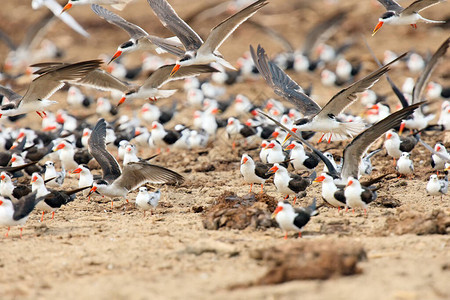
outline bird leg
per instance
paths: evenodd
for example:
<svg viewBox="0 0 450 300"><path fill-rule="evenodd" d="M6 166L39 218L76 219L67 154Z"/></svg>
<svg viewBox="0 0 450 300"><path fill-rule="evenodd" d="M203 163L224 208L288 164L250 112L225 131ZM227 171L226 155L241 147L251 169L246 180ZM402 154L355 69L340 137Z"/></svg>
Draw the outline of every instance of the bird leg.
<svg viewBox="0 0 450 300"><path fill-rule="evenodd" d="M283 199L285 200L289 198L289 195L288 195Z"/></svg>
<svg viewBox="0 0 450 300"><path fill-rule="evenodd" d="M52 215L51 221L52 220L54 219L55 212L53 210Z"/></svg>
<svg viewBox="0 0 450 300"><path fill-rule="evenodd" d="M263 186L263 184L261 184L261 193L260 191L261 194L264 193Z"/></svg>
<svg viewBox="0 0 450 300"><path fill-rule="evenodd" d="M293 205L295 205L297 199L296 196L294 196Z"/></svg>
<svg viewBox="0 0 450 300"><path fill-rule="evenodd" d="M347 205L345 212L348 212L349 208Z"/></svg>
<svg viewBox="0 0 450 300"><path fill-rule="evenodd" d="M126 199L126 203L129 203L129 201L130 200Z"/></svg>
<svg viewBox="0 0 450 300"><path fill-rule="evenodd" d="M43 118L43 115L38 111L36 111L37 114L42 118Z"/></svg>
<svg viewBox="0 0 450 300"><path fill-rule="evenodd" d="M330 136L328 140L328 145L331 141L332 135L330 132Z"/></svg>
<svg viewBox="0 0 450 300"><path fill-rule="evenodd" d="M287 232L285 232L284 240L287 240L288 236Z"/></svg>
<svg viewBox="0 0 450 300"><path fill-rule="evenodd" d="M43 210L41 218L41 222L42 224L43 220L45 212Z"/></svg>
<svg viewBox="0 0 450 300"><path fill-rule="evenodd" d="M236 142L234 140L232 143L232 150L235 150L236 146Z"/></svg>
<svg viewBox="0 0 450 300"><path fill-rule="evenodd" d="M145 215L146 213L144 209L143 214L143 218L145 218Z"/></svg>
<svg viewBox="0 0 450 300"><path fill-rule="evenodd" d="M10 226L9 226L7 231L5 235L5 237L8 237L10 229Z"/></svg>
<svg viewBox="0 0 450 300"><path fill-rule="evenodd" d="M396 166L396 158L393 158L393 165Z"/></svg>
<svg viewBox="0 0 450 300"><path fill-rule="evenodd" d="M23 228L22 226L20 229L20 238L22 238Z"/></svg>
<svg viewBox="0 0 450 300"><path fill-rule="evenodd" d="M253 183L250 184L250 189L249 193L251 193L252 189Z"/></svg>
<svg viewBox="0 0 450 300"><path fill-rule="evenodd" d="M355 213L355 209L353 207L352 211L354 215Z"/></svg>
<svg viewBox="0 0 450 300"><path fill-rule="evenodd" d="M325 134L326 133L322 134L321 138L319 139L318 143L320 143L325 135Z"/></svg>
<svg viewBox="0 0 450 300"><path fill-rule="evenodd" d="M412 28L417 29L417 24L410 24Z"/></svg>
<svg viewBox="0 0 450 300"><path fill-rule="evenodd" d="M339 205L338 210L338 214L340 211L341 207Z"/></svg>
<svg viewBox="0 0 450 300"><path fill-rule="evenodd" d="M111 209L113 209L113 200L111 200Z"/></svg>
<svg viewBox="0 0 450 300"><path fill-rule="evenodd" d="M302 234L301 230L298 234L298 237L301 238L302 238Z"/></svg>
<svg viewBox="0 0 450 300"><path fill-rule="evenodd" d="M367 216L367 209L364 209L364 216Z"/></svg>

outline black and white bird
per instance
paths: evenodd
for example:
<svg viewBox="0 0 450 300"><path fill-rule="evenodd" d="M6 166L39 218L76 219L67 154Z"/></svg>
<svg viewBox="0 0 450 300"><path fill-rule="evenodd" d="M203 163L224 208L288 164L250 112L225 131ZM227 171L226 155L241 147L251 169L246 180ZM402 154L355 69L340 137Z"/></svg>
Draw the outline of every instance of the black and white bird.
<svg viewBox="0 0 450 300"><path fill-rule="evenodd" d="M39 116L44 117L46 108L51 105L57 103L47 99L63 87L66 81L76 81L85 77L91 71L99 67L102 62L101 60L90 60L72 64L57 65L53 67L49 67L30 83L27 91L24 96L20 95L8 88L0 85L0 95L6 96L11 101L8 103L0 106L0 116L14 116L27 113L35 110Z"/></svg>
<svg viewBox="0 0 450 300"><path fill-rule="evenodd" d="M381 151L381 149L377 149L375 150L363 157L362 157L361 161L359 165L360 175L369 175L372 173L373 167L371 162L371 158L379 152Z"/></svg>
<svg viewBox="0 0 450 300"><path fill-rule="evenodd" d="M445 147L442 143L436 143L434 147L434 150L439 154L432 154L431 159L431 166L436 170L442 170L445 168L445 164L446 162L450 162L450 155ZM444 158L441 157L444 156Z"/></svg>
<svg viewBox="0 0 450 300"><path fill-rule="evenodd" d="M437 175L436 174L432 174L426 186L426 190L428 194L434 197L435 196L441 196L441 201L443 196L443 195L447 193L448 191L448 178L446 174L444 179L439 179Z"/></svg>
<svg viewBox="0 0 450 300"><path fill-rule="evenodd" d="M0 225L8 226L8 230L5 236L8 237L9 231L11 226L20 226L20 237L22 237L23 226L26 222L30 214L38 203L44 198L42 197L36 197L37 193L35 192L22 197L22 198L17 201L12 200L6 197L0 197Z"/></svg>
<svg viewBox="0 0 450 300"><path fill-rule="evenodd" d="M367 213L367 207L369 203L373 202L377 198L377 194L375 190L372 190L367 188L363 188L360 183L356 178L349 177L344 192L347 207L351 207L354 213L356 208L363 208L365 216Z"/></svg>
<svg viewBox="0 0 450 300"><path fill-rule="evenodd" d="M88 145L90 154L95 158L102 168L103 178L94 182L89 194L96 192L111 198L118 197L125 198L129 192L147 182L157 184L176 183L180 183L184 181L183 176L173 171L163 167L143 162L128 163L122 170L114 157L106 150L106 123L104 119L100 119L97 123L91 134Z"/></svg>
<svg viewBox="0 0 450 300"><path fill-rule="evenodd" d="M298 131L313 131L322 132L323 134L319 142L324 138L329 141L346 139L360 133L365 127L364 123L360 122L348 122L340 121L337 117L342 111L357 100L357 94L362 92L372 87L380 78L384 74L388 71L391 64L406 55L406 53L397 58L388 64L378 69L344 89L331 98L327 104L322 108L314 101L304 93L299 85L291 79L288 75L272 62L268 61L265 50L259 45L256 53L250 45L251 53L256 66L268 85L272 87L276 93L295 105L300 112L304 115L304 118L294 121Z"/></svg>
<svg viewBox="0 0 450 300"><path fill-rule="evenodd" d="M301 229L309 222L311 216L317 215L316 206L316 199L314 198L313 202L310 206L306 207L298 208L294 208L290 203L286 201L282 201L278 202L278 206L273 213L272 216L277 222L280 227L285 233L284 239L287 239L288 231L293 231L298 232L298 235L301 239L302 235Z"/></svg>
<svg viewBox="0 0 450 300"><path fill-rule="evenodd" d="M136 197L135 206L143 210L144 214L143 217L145 217L145 211L150 210L152 216L153 212L153 208L156 208L159 202L161 195L161 193L159 189L157 191L153 192L148 192L148 191L147 187L141 187L140 186L138 195Z"/></svg>
<svg viewBox="0 0 450 300"><path fill-rule="evenodd" d="M290 161L295 170L305 170L310 171L315 169L318 164L320 160L318 156L311 152L305 150L303 145L298 141L293 140L286 148L287 150L291 150L289 155Z"/></svg>
<svg viewBox="0 0 450 300"><path fill-rule="evenodd" d="M322 194L321 192L322 197L326 202L334 207L337 207L339 212L341 208L346 206L346 201L344 193L344 188L340 187L338 188L335 183L333 177L326 173L322 173L321 176L317 177L313 182L322 182Z"/></svg>
<svg viewBox="0 0 450 300"><path fill-rule="evenodd" d="M78 186L79 188L87 186L92 186L94 179L94 177L90 170L90 168L86 165L82 164L77 167L72 173L75 174L81 174L79 175ZM83 194L86 196L89 192L90 191L83 191Z"/></svg>
<svg viewBox="0 0 450 300"><path fill-rule="evenodd" d="M92 4L91 7L92 11L109 23L117 26L125 31L130 35L130 39L119 46L116 52L111 59L110 62L114 60L125 53L130 53L139 50L153 50L160 54L167 51L175 55L183 52L183 46L177 38L171 38L165 39L150 35L140 27L126 20L112 12L96 4ZM168 47L163 50L153 43L152 40L157 40L161 43L167 43ZM175 48L175 51L170 50Z"/></svg>
<svg viewBox="0 0 450 300"><path fill-rule="evenodd" d="M401 157L402 152L411 152L414 148L418 142L417 136L412 136L414 135L404 137L400 137L395 131L391 130L386 132L384 146L388 155L394 158L394 162Z"/></svg>
<svg viewBox="0 0 450 300"><path fill-rule="evenodd" d="M148 0L149 4L163 25L173 32L179 38L185 49L185 53L183 50L179 55L179 59L172 68L171 75L175 74L180 68L194 65L205 64L216 62L230 69L235 69L229 62L225 60L217 50L222 44L239 26L263 7L268 4L267 0L258 0L233 15L222 22L212 29L206 41L203 41L197 33L185 22L180 18L170 4L165 0ZM163 43L154 42L163 49L169 51L169 47Z"/></svg>
<svg viewBox="0 0 450 300"><path fill-rule="evenodd" d="M250 189L249 193L251 193L252 189L254 183L261 185L261 193L263 193L263 186L265 182L271 175L267 173L270 168L267 164L256 162L247 154L245 152L242 156L241 161L240 171L243 176L245 181L250 184Z"/></svg>
<svg viewBox="0 0 450 300"><path fill-rule="evenodd" d="M399 5L396 1L392 0L378 0L387 10L387 12L383 13L379 19L378 23L374 29L372 35L374 35L384 24L399 25L405 25L410 24L413 28L417 28L416 22L421 21L428 23L445 23L445 21L438 21L427 19L421 16L419 12L424 9L444 1L442 0L417 0L405 8Z"/></svg>

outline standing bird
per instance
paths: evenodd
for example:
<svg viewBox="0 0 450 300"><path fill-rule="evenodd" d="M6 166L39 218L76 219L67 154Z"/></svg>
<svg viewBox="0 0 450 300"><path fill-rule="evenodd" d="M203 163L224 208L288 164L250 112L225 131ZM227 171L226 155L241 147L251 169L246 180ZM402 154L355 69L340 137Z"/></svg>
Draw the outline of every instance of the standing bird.
<svg viewBox="0 0 450 300"><path fill-rule="evenodd" d="M313 203L309 206L305 208L294 208L290 203L286 201L282 201L278 202L278 205L272 216L276 220L280 227L285 233L284 239L287 239L287 231L297 231L300 238L302 237L301 231L304 226L308 223L311 217L317 214L316 207L316 200L314 197Z"/></svg>
<svg viewBox="0 0 450 300"><path fill-rule="evenodd" d="M447 174L444 179L439 180L438 176L436 174L432 174L426 186L427 193L432 196L441 196L441 201L443 196L443 195L447 193L448 191L448 179Z"/></svg>
<svg viewBox="0 0 450 300"><path fill-rule="evenodd" d="M179 59L171 71L171 75L175 74L181 67L216 62L230 69L235 69L229 62L225 60L217 50L222 44L237 28L240 25L253 15L260 9L268 4L267 0L260 0L256 1L240 11L228 18L212 29L208 37L204 43L200 37L190 26L179 17L175 11L166 0L148 0L149 4L164 26L170 30L179 38L185 49L185 52L181 54ZM154 42L163 49L169 51L168 47L162 43Z"/></svg>
<svg viewBox="0 0 450 300"><path fill-rule="evenodd" d="M8 198L0 197L0 225L4 225L8 226L8 230L4 237L8 237L10 226L20 226L20 237L22 237L23 226L26 222L30 214L33 210L37 203L44 199L41 197L36 197L37 193L35 192L28 195L24 196L20 199L18 201L14 201Z"/></svg>
<svg viewBox="0 0 450 300"><path fill-rule="evenodd" d="M400 157L397 162L396 169L396 170L399 174L399 178L400 177L403 175L408 176L406 175L413 174L414 170L414 167L413 162L410 158L411 153L403 152L402 153Z"/></svg>
<svg viewBox="0 0 450 300"><path fill-rule="evenodd" d="M363 188L358 180L352 177L348 177L348 182L345 188L344 193L347 207L351 207L354 213L356 207L364 209L364 214L367 215L367 205L372 202L377 198L377 193L373 190L367 188Z"/></svg>
<svg viewBox="0 0 450 300"><path fill-rule="evenodd" d="M48 185L52 187L60 187L64 182L65 177L66 173L64 167L61 168L63 169L59 172L56 171L54 164L52 161L46 161L45 163L45 167L44 180L47 180L53 178L55 178L47 182Z"/></svg>
<svg viewBox="0 0 450 300"><path fill-rule="evenodd" d="M444 1L442 0L417 0L405 8L399 5L396 1L392 0L378 0L387 10L387 12L383 13L379 19L378 23L374 29L372 35L374 35L381 28L384 23L388 24L397 25L403 25L410 24L413 28L417 28L416 23L421 20L427 23L445 23L445 21L438 21L427 19L421 16L419 12L424 9Z"/></svg>
<svg viewBox="0 0 450 300"><path fill-rule="evenodd" d="M300 142L293 140L291 144L286 147L287 150L291 150L289 158L291 163L295 170L305 170L310 171L315 169L318 164L320 160L318 156L311 152L305 151L303 146Z"/></svg>
<svg viewBox="0 0 450 300"><path fill-rule="evenodd" d="M279 193L286 195L284 199L288 199L289 195L294 195L293 205L295 205L296 200L299 193L306 190L307 187L311 184L313 179L316 177L316 173L314 171L309 178L304 178L298 175L289 173L286 168L277 163L275 163L272 168L269 169L268 174L275 174L274 179L274 183Z"/></svg>
<svg viewBox="0 0 450 300"><path fill-rule="evenodd" d="M88 186L92 186L94 179L94 177L90 171L89 167L86 165L82 164L77 167L72 173L75 174L80 174L79 178L78 185L79 188ZM88 192L89 191L83 191L83 195L87 196Z"/></svg>
<svg viewBox="0 0 450 300"><path fill-rule="evenodd" d="M45 108L57 102L55 101L46 100L65 85L65 81L75 81L83 78L91 71L99 67L102 62L101 60L91 60L72 64L59 65L47 68L41 75L33 80L30 84L27 91L23 97L10 89L0 85L0 94L5 96L11 101L8 103L0 106L0 118L2 115L9 116L14 116L34 111L43 118L46 115Z"/></svg>
<svg viewBox="0 0 450 300"><path fill-rule="evenodd" d="M243 176L245 181L250 184L250 189L249 194L252 190L253 183L261 184L261 193L263 193L263 186L265 182L271 175L267 174L269 168L266 164L262 163L255 163L253 159L247 154L243 154L241 161L240 171Z"/></svg>
<svg viewBox="0 0 450 300"><path fill-rule="evenodd" d="M434 147L434 150L441 155L433 154L432 153L431 160L431 166L436 170L443 170L445 167L445 163L450 161L450 155L447 151L445 147L442 143L436 143ZM446 159L446 160L440 157L443 156L448 159Z"/></svg>
<svg viewBox="0 0 450 300"><path fill-rule="evenodd" d="M135 204L138 208L142 209L144 213L143 217L145 217L145 211L150 210L152 216L153 212L152 208L156 208L160 199L161 195L161 193L159 189L155 192L153 192L149 193L146 187L141 187L140 186L138 195L136 196L136 200Z"/></svg>
<svg viewBox="0 0 450 300"><path fill-rule="evenodd" d="M144 162L138 162L130 163L124 167L122 171L117 161L106 149L106 123L104 119L100 119L97 123L91 134L88 145L90 154L95 158L102 168L103 178L94 182L89 194L97 192L111 198L118 197L126 198L127 194L132 190L148 182L157 184L172 183L180 183L184 181L183 176L173 171L160 166L155 165ZM114 204L111 201L111 206Z"/></svg>
<svg viewBox="0 0 450 300"><path fill-rule="evenodd" d="M370 159L376 154L382 150L380 149L376 149L362 158L361 157L361 161L359 165L359 171L361 175L369 175L372 173L373 167Z"/></svg>
<svg viewBox="0 0 450 300"><path fill-rule="evenodd" d="M335 183L333 178L327 173L323 173L313 181L315 182L322 182L322 198L329 204L333 206L338 208L338 213L342 207L346 206L346 201L344 193L344 189L341 187L337 187Z"/></svg>
<svg viewBox="0 0 450 300"><path fill-rule="evenodd" d="M400 158L402 152L411 152L414 148L418 142L418 138L415 136L400 137L397 133L392 130L386 131L386 139L384 143L384 146L388 155L394 158L394 163L395 165L395 160Z"/></svg>

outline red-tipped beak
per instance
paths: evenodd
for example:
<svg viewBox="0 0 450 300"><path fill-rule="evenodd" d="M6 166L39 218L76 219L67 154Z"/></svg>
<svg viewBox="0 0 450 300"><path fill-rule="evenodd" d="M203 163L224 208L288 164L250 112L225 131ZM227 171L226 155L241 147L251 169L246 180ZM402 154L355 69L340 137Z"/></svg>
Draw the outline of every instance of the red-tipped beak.
<svg viewBox="0 0 450 300"><path fill-rule="evenodd" d="M228 125L231 125L235 122L233 120L229 120L228 123Z"/></svg>
<svg viewBox="0 0 450 300"><path fill-rule="evenodd" d="M275 216L284 208L281 206L277 206L276 210L274 211L271 217L273 218L277 217Z"/></svg>
<svg viewBox="0 0 450 300"><path fill-rule="evenodd" d="M248 158L246 157L244 157L241 164L245 164L248 160Z"/></svg>
<svg viewBox="0 0 450 300"><path fill-rule="evenodd" d="M16 157L12 157L10 161L11 162L15 162L16 161ZM10 150L12 148L11 146Z"/></svg>
<svg viewBox="0 0 450 300"><path fill-rule="evenodd" d="M89 134L89 132L87 131L83 133L83 136L88 136Z"/></svg>
<svg viewBox="0 0 450 300"><path fill-rule="evenodd" d="M127 97L122 97L119 101L117 106L119 106L125 102L126 98Z"/></svg>
<svg viewBox="0 0 450 300"><path fill-rule="evenodd" d="M22 138L22 136L23 138L25 134L23 133L25 132L20 132L19 135L18 135L16 140L18 140Z"/></svg>
<svg viewBox="0 0 450 300"><path fill-rule="evenodd" d="M250 112L253 116L257 116L258 114L259 113L255 110L253 110Z"/></svg>
<svg viewBox="0 0 450 300"><path fill-rule="evenodd" d="M251 126L253 124L249 121L248 120L245 124L248 126Z"/></svg>
<svg viewBox="0 0 450 300"><path fill-rule="evenodd" d="M4 201L0 200L0 206L4 203L2 202Z"/></svg>
<svg viewBox="0 0 450 300"><path fill-rule="evenodd" d="M170 76L172 76L178 71L181 66L182 65L176 64L173 68L170 74Z"/></svg>
<svg viewBox="0 0 450 300"><path fill-rule="evenodd" d="M66 145L62 143L58 145L57 146L55 150L55 151L58 150L63 149L65 146Z"/></svg>
<svg viewBox="0 0 450 300"><path fill-rule="evenodd" d="M387 139L390 139L392 136L391 132L390 134L389 132L386 136Z"/></svg>
<svg viewBox="0 0 450 300"><path fill-rule="evenodd" d="M291 144L287 146L286 149L286 150L290 150L294 148L295 146L295 144Z"/></svg>
<svg viewBox="0 0 450 300"><path fill-rule="evenodd" d="M38 176L33 176L32 179L31 183L32 181L32 183L36 182L38 178L36 177Z"/></svg>
<svg viewBox="0 0 450 300"><path fill-rule="evenodd" d="M123 52L119 50L113 55L113 56L108 63L109 64L120 56Z"/></svg>
<svg viewBox="0 0 450 300"><path fill-rule="evenodd" d="M141 134L141 131L137 130L135 130L135 136L137 136Z"/></svg>
<svg viewBox="0 0 450 300"><path fill-rule="evenodd" d="M142 107L141 112L145 112L149 111L149 108L147 107Z"/></svg>
<svg viewBox="0 0 450 300"><path fill-rule="evenodd" d="M17 146L18 145L14 144L10 147L10 151L11 150L17 147Z"/></svg>
<svg viewBox="0 0 450 300"><path fill-rule="evenodd" d="M90 190L88 194L88 196L89 196L97 190L97 187L95 186L93 186Z"/></svg>
<svg viewBox="0 0 450 300"><path fill-rule="evenodd" d="M379 106L378 105L374 105L369 109L378 110L379 110Z"/></svg>
<svg viewBox="0 0 450 300"><path fill-rule="evenodd" d="M275 131L274 131L271 136L274 138L277 138L279 136L279 132Z"/></svg>
<svg viewBox="0 0 450 300"><path fill-rule="evenodd" d="M273 143L269 143L271 144L268 144L267 148L269 149L274 148L275 144Z"/></svg>
<svg viewBox="0 0 450 300"><path fill-rule="evenodd" d="M405 122L402 122L400 126L399 133L399 135L401 135L406 125Z"/></svg>
<svg viewBox="0 0 450 300"><path fill-rule="evenodd" d="M273 103L269 102L268 104L267 102L266 109L270 110L268 109L271 109L273 107Z"/></svg>
<svg viewBox="0 0 450 300"><path fill-rule="evenodd" d="M80 168L78 168L74 170L71 172L76 174L81 172L83 170Z"/></svg>
<svg viewBox="0 0 450 300"><path fill-rule="evenodd" d="M347 187L353 184L353 181L351 180L349 180L346 186Z"/></svg>
<svg viewBox="0 0 450 300"><path fill-rule="evenodd" d="M373 31L372 36L374 36L377 31L381 28L384 23L383 21L379 21L374 30Z"/></svg>
<svg viewBox="0 0 450 300"><path fill-rule="evenodd" d="M61 12L61 14L68 10L72 7L72 4L71 3L67 3L63 8Z"/></svg>
<svg viewBox="0 0 450 300"><path fill-rule="evenodd" d="M1 177L1 180L4 180L6 178L5 175L1 175L0 179Z"/></svg>
<svg viewBox="0 0 450 300"><path fill-rule="evenodd" d="M56 118L56 122L60 124L64 124L65 121L61 114L57 114Z"/></svg>
<svg viewBox="0 0 450 300"><path fill-rule="evenodd" d="M313 182L323 182L321 181L325 180L325 176L320 176L316 178Z"/></svg>
<svg viewBox="0 0 450 300"><path fill-rule="evenodd" d="M219 108L216 108L212 109L211 113L213 114L217 114L219 110L217 109Z"/></svg>
<svg viewBox="0 0 450 300"><path fill-rule="evenodd" d="M439 147L438 145L435 150L437 152L439 152L441 149L440 145Z"/></svg>
<svg viewBox="0 0 450 300"><path fill-rule="evenodd" d="M152 129L156 129L157 127L157 125L155 124L153 124Z"/></svg>
<svg viewBox="0 0 450 300"><path fill-rule="evenodd" d="M268 145L266 143L262 143L261 146L261 148L264 148Z"/></svg>

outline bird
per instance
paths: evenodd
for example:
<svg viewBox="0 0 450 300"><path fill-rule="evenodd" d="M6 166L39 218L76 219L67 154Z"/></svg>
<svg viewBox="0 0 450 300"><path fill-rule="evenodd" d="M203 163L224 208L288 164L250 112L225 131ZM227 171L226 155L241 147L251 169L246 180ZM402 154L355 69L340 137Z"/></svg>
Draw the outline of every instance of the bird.
<svg viewBox="0 0 450 300"><path fill-rule="evenodd" d="M7 197L11 199L19 199L23 196L27 195L31 192L31 188L27 185L23 184L19 184L15 186L7 172L3 171L0 174L0 196Z"/></svg>
<svg viewBox="0 0 450 300"><path fill-rule="evenodd" d="M218 70L206 64L195 65L187 66L180 71L175 75L171 74L172 65L166 65L161 67L152 73L145 81L142 85L138 87L130 88L126 85L119 89L125 93L123 97L118 101L118 106L124 103L126 99L132 99L149 98L155 101L159 98L166 98L172 96L177 90L163 90L159 89L161 86L170 81L198 75L202 73L217 72Z"/></svg>
<svg viewBox="0 0 450 300"><path fill-rule="evenodd" d="M147 187L141 187L140 186L138 195L136 197L135 206L143 210L144 214L143 216L145 219L145 211L150 210L152 216L153 212L152 208L156 208L160 199L161 195L161 193L159 189L157 191L149 193Z"/></svg>
<svg viewBox="0 0 450 300"><path fill-rule="evenodd" d="M20 95L8 88L0 85L0 94L5 96L11 101L8 103L0 106L0 118L2 115L9 116L14 116L27 113L35 110L39 116L44 117L46 107L55 103L55 101L47 100L53 94L64 86L64 81L75 81L80 79L93 70L99 67L102 62L101 60L89 60L71 64L47 68L45 72L33 80L29 86L27 91L24 96Z"/></svg>
<svg viewBox="0 0 450 300"><path fill-rule="evenodd" d="M289 173L286 168L277 163L276 163L266 172L269 174L275 174L274 179L274 183L279 193L286 195L284 199L288 199L289 195L294 195L293 205L296 202L297 196L300 192L305 191L307 187L311 184L313 179L316 178L316 174L314 171L308 178L304 178L298 175Z"/></svg>
<svg viewBox="0 0 450 300"><path fill-rule="evenodd" d="M14 201L6 197L0 197L0 225L8 226L8 230L4 237L8 237L10 226L20 226L20 237L22 237L23 227L27 220L30 214L38 203L44 199L43 197L37 197L37 193L33 192L23 197L17 201Z"/></svg>
<svg viewBox="0 0 450 300"><path fill-rule="evenodd" d="M185 52L182 54L170 73L172 77L181 67L202 64L207 64L212 62L216 62L228 68L235 70L235 68L216 51L222 44L237 28L240 25L253 15L260 9L268 4L267 0L258 0L223 21L212 29L207 39L204 42L197 33L185 22L180 18L170 4L165 0L148 0L149 4L163 25L175 34L184 46ZM154 42L163 49L169 50L164 43Z"/></svg>
<svg viewBox="0 0 450 300"><path fill-rule="evenodd" d="M338 188L334 182L334 178L327 173L323 173L312 182L322 182L322 197L326 202L334 207L337 207L339 212L341 208L346 206L346 201L344 193L344 189L342 186Z"/></svg>
<svg viewBox="0 0 450 300"><path fill-rule="evenodd" d="M369 175L372 173L373 167L370 159L379 152L382 150L380 149L376 149L362 158L361 157L361 162L359 165L359 171L361 175Z"/></svg>
<svg viewBox="0 0 450 300"><path fill-rule="evenodd" d="M357 99L356 94L365 91L374 85L380 78L384 74L389 70L389 66L396 61L406 55L406 53L396 59L388 64L376 70L338 93L322 108L308 96L302 92L300 86L295 82L283 71L272 62L268 62L268 59L264 49L259 45L256 53L251 45L250 50L254 61L259 71L273 91L295 105L305 117L296 121L297 130L304 131L308 130L322 132L323 134L319 141L328 136L328 143L332 140L341 140L359 134L365 127L362 122L342 122L337 117L343 110Z"/></svg>
<svg viewBox="0 0 450 300"><path fill-rule="evenodd" d="M428 23L445 23L445 21L438 21L427 19L421 16L419 12L424 9L437 4L444 1L442 0L417 0L410 4L408 7L404 8L397 3L396 1L392 0L377 0L388 10L380 16L379 21L373 31L372 36L384 25L382 24L401 25L410 24L413 28L417 28L416 22L421 21Z"/></svg>
<svg viewBox="0 0 450 300"><path fill-rule="evenodd" d="M107 22L117 26L125 31L130 35L130 39L120 45L110 61L111 62L119 57L123 54L133 52L139 50L154 50L159 54L166 52L166 51L160 48L151 41L156 39L163 43L168 43L166 50L175 55L180 55L184 53L183 46L177 38L171 38L165 39L150 35L140 27L126 20L112 12L96 4L92 4L91 9L100 17L107 21Z"/></svg>
<svg viewBox="0 0 450 300"><path fill-rule="evenodd" d="M399 178L400 177L403 175L408 175L413 174L414 170L414 167L413 162L410 158L411 154L407 152L402 152L401 156L400 157L397 162L396 166L396 170L399 174Z"/></svg>
<svg viewBox="0 0 450 300"><path fill-rule="evenodd" d="M267 151L266 162L271 164L276 163L284 163L287 159L288 156L286 152L284 152L282 147L280 143L276 140L271 140L267 146Z"/></svg>
<svg viewBox="0 0 450 300"><path fill-rule="evenodd" d="M79 188L87 186L92 186L94 179L94 177L91 172L89 167L86 165L82 164L72 171L73 174L80 174L79 178L78 185ZM82 191L85 196L88 194L88 191Z"/></svg>
<svg viewBox="0 0 450 300"><path fill-rule="evenodd" d="M385 135L386 139L384 143L384 146L388 155L394 158L394 164L395 160L400 158L402 152L411 152L414 148L418 142L417 135L413 135L405 137L400 137L394 130L388 130Z"/></svg>
<svg viewBox="0 0 450 300"><path fill-rule="evenodd" d="M102 179L96 180L90 190L89 195L96 192L111 198L116 197L121 197L126 199L127 194L132 190L147 182L159 184L170 183L174 184L183 182L185 177L173 171L163 167L143 162L138 162L130 163L121 170L120 166L116 160L106 149L106 121L102 118L99 119L92 132L88 144L89 152L96 160L100 165L102 169ZM110 205L113 206L113 198Z"/></svg>
<svg viewBox="0 0 450 300"><path fill-rule="evenodd" d="M432 153L431 160L431 165L433 169L438 170L443 170L445 167L445 163L450 161L450 155L447 151L445 147L442 143L436 143L434 147L435 151L441 155L433 154ZM443 156L447 158L446 160L440 157Z"/></svg>
<svg viewBox="0 0 450 300"><path fill-rule="evenodd" d="M355 208L361 208L364 210L364 214L367 215L367 205L377 199L377 194L375 190L368 189L362 187L359 181L355 178L349 176L347 184L345 188L344 193L346 201L346 206L352 208L353 212L355 212Z"/></svg>
<svg viewBox="0 0 450 300"><path fill-rule="evenodd" d="M63 169L59 172L56 171L53 161L46 161L45 163L45 167L44 180L51 179L49 178L54 178L47 183L48 186L55 187L60 187L64 182L66 172L63 166L62 168Z"/></svg>
<svg viewBox="0 0 450 300"><path fill-rule="evenodd" d="M249 194L252 190L253 183L261 184L261 193L264 193L263 186L266 180L272 176L267 173L270 168L267 164L256 162L246 153L242 154L241 162L240 171L243 176L245 181L250 184L250 189Z"/></svg>
<svg viewBox="0 0 450 300"><path fill-rule="evenodd" d="M448 191L448 178L445 174L445 178L440 180L436 174L432 174L426 186L426 190L428 194L434 197L435 196L441 196L441 201L443 196L443 195L447 193Z"/></svg>
<svg viewBox="0 0 450 300"><path fill-rule="evenodd" d="M305 170L310 171L315 169L318 164L320 160L318 156L311 152L305 150L303 146L300 142L293 140L286 148L286 150L291 150L289 157L291 163L295 170Z"/></svg>
<svg viewBox="0 0 450 300"><path fill-rule="evenodd" d="M279 201L277 207L273 213L272 216L277 222L280 227L285 233L284 239L286 240L287 238L288 231L297 231L300 239L302 236L301 230L309 221L311 217L317 214L316 207L316 200L314 197L313 203L305 208L294 208L289 202L285 201Z"/></svg>

